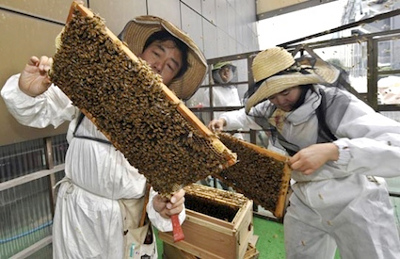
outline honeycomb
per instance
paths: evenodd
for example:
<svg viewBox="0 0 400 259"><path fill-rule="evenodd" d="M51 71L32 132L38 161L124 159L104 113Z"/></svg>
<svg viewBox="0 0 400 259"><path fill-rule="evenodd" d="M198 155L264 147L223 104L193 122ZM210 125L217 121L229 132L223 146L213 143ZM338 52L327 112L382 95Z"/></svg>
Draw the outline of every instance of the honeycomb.
<svg viewBox="0 0 400 259"><path fill-rule="evenodd" d="M97 14L89 15L76 8L71 8L70 15L60 38L60 44L53 58L54 62L50 74L51 80L69 97L73 104L80 108L83 112L111 142L117 150L121 151L130 164L138 169L140 173L144 174L155 190L167 195L189 184L204 178L212 173L217 173L229 164L227 160L232 159L232 154L221 142L217 143L211 141L210 137L201 132L198 125L189 120L176 108L183 103L174 101L166 96L161 77L153 72L146 62L137 58L132 60L132 53L127 53L126 46L122 43L106 28L104 20Z"/></svg>
<svg viewBox="0 0 400 259"><path fill-rule="evenodd" d="M237 154L238 162L232 166L223 170L215 176L228 185L237 191L244 194L247 198L252 199L255 203L276 214L279 203L286 197L290 176L285 169L286 163L252 148L250 144L236 138L227 133L220 133L219 136L224 145ZM282 212L278 212L279 216Z"/></svg>

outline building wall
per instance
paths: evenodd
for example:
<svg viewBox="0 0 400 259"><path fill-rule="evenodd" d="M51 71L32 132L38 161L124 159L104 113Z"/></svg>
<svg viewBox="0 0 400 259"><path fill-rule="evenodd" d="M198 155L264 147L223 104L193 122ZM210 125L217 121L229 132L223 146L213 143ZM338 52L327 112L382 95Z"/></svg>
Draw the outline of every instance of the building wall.
<svg viewBox="0 0 400 259"><path fill-rule="evenodd" d="M257 50L259 49L256 28L256 1L251 0L119 0L87 0L83 3L105 19L107 27L115 34L119 33L130 19L136 16L146 14L157 15L170 21L188 33L204 53L207 59L230 55ZM71 1L63 0L56 1L52 0L0 0L0 60L0 88L12 74L20 73L30 56L34 55L39 56L44 55L51 56L55 53L54 39L63 27L68 14ZM4 102L0 99L0 145L4 145L47 136L57 135L66 131L67 123L55 129L51 126L45 129L34 129L20 125L7 111Z"/></svg>

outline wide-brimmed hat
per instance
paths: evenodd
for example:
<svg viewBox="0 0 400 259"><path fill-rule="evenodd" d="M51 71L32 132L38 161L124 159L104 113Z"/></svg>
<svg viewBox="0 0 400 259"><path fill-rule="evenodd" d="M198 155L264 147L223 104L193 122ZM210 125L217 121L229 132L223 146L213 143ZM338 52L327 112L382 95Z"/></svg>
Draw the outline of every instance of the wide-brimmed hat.
<svg viewBox="0 0 400 259"><path fill-rule="evenodd" d="M292 55L283 48L279 47L275 47L273 48L267 49L257 54L252 63L252 71L255 83L270 77L275 74L288 68L293 65L295 61Z"/></svg>
<svg viewBox="0 0 400 259"><path fill-rule="evenodd" d="M246 102L246 113L254 106L267 99L271 96L278 93L295 86L314 84L334 83L337 79L340 71L328 63L319 58L304 56L298 59L294 59L292 55L286 50L280 47L275 47L261 52L253 59L252 69L255 83L265 80L255 92Z"/></svg>
<svg viewBox="0 0 400 259"><path fill-rule="evenodd" d="M161 18L154 16L146 15L137 17L127 23L120 35L121 40L127 43L128 47L135 55L139 56L143 51L146 42L153 33L163 30L165 30L188 46L188 69L183 75L173 80L168 86L180 99L187 100L195 93L205 77L207 70L207 63L205 57L190 37L184 32L171 23Z"/></svg>

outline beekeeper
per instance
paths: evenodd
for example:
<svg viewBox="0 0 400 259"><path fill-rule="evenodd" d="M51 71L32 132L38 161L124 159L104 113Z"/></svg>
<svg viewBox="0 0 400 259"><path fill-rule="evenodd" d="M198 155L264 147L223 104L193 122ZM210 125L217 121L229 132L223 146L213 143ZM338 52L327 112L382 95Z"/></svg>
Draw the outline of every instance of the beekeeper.
<svg viewBox="0 0 400 259"><path fill-rule="evenodd" d="M71 121L67 135L69 146L65 160L65 178L60 185L53 226L53 258L143 258L157 258L156 242L148 223L138 229L143 210L146 187L146 179L136 168L132 167L124 157L95 126L90 120L83 116L60 89L51 83L47 73L51 66L52 58L42 56L30 58L22 73L10 77L0 92L11 114L22 124L33 127L43 128L49 125L56 127L66 121ZM128 22L120 36L128 45L132 52L147 62L155 72L161 75L164 83L182 99L188 99L193 95L204 78L207 67L204 57L192 40L183 32L172 24L160 18L152 16L140 16ZM184 191L181 189L174 194L170 200L166 200L152 190L150 192L147 213L152 224L161 231L173 231L169 215L178 214L181 224L185 218L184 203Z"/></svg>
<svg viewBox="0 0 400 259"><path fill-rule="evenodd" d="M212 87L213 91L213 107L230 106L240 106L242 105L237 87L230 84L234 78L237 71L237 68L230 62L225 61L214 64L212 70L212 76L215 86ZM203 106L210 106L209 92L209 88L205 88Z"/></svg>
<svg viewBox="0 0 400 259"><path fill-rule="evenodd" d="M376 112L366 104L348 92L335 87L325 87L320 84L332 83L338 78L337 70L319 58L301 58L296 60L283 48L276 47L260 52L255 58L252 67L255 82L261 82L251 97L247 100L245 109L224 113L219 119L210 122L209 127L220 130L224 128L230 130L237 128L273 129L279 143L291 156L288 162L292 169L293 190L284 220L286 258L333 258L337 247L342 258L385 259L393 259L400 258L400 242L393 211L385 181L377 176L386 177L400 176L400 124Z"/></svg>
<svg viewBox="0 0 400 259"><path fill-rule="evenodd" d="M232 62L228 61L222 61L213 65L212 70L212 77L214 85L212 88L213 97L212 95L213 107L221 107L238 106L242 106L242 104L237 87L234 85L230 84L237 74L237 68ZM225 190L232 190L232 188L228 186L219 180L212 177L208 177L200 182L202 184L214 187L221 188ZM205 89L201 103L203 106L210 107L210 88L205 88ZM240 133L236 133L234 136L238 138L243 139L243 135ZM218 118L222 112L214 112L214 118ZM200 118L204 123L204 119L202 117L202 113L200 113Z"/></svg>

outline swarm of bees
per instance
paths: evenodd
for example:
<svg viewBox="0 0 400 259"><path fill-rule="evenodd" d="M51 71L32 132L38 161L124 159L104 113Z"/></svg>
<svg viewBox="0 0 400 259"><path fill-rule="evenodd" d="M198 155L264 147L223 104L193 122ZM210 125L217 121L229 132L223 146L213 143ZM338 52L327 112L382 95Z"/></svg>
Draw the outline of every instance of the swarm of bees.
<svg viewBox="0 0 400 259"><path fill-rule="evenodd" d="M230 151L226 148L221 153L221 141L217 148L205 135L200 133L197 127L183 117L177 109L178 104L167 98L162 87L162 78L154 73L145 61L138 59L134 61L121 46L124 44L111 38L102 18L95 14L91 17L83 14L78 10L74 10L71 18L65 27L60 39L61 44L54 56L54 62L50 75L52 82L62 89L74 104L81 109L84 113L127 159L131 165L137 168L148 180L155 190L163 194L169 194L182 187L204 178L210 174L220 172L227 163Z"/></svg>
<svg viewBox="0 0 400 259"><path fill-rule="evenodd" d="M230 149L237 154L238 158L237 163L230 167L223 170L215 176L228 185L237 191L244 194L248 198L254 200L255 203L272 212L278 217L282 216L282 212L283 204L279 204L285 201L288 188L290 176L287 165L283 159L277 159L258 151L263 148L255 149L251 148L253 144L245 142L234 137L227 133L220 133L219 136L222 142Z"/></svg>
<svg viewBox="0 0 400 259"><path fill-rule="evenodd" d="M198 184L192 184L184 188L186 193L185 196L185 207L191 210L201 213L230 222L232 222L237 213L248 201L248 200L243 194L231 192L206 186Z"/></svg>

